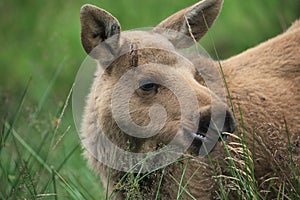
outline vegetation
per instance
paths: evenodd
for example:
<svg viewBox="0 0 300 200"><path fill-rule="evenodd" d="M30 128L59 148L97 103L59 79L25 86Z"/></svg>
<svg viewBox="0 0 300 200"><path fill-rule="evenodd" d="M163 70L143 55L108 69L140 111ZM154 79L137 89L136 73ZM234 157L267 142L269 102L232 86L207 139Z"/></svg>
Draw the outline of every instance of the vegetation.
<svg viewBox="0 0 300 200"><path fill-rule="evenodd" d="M62 1L54 0L50 1L40 0L11 0L0 2L0 41L1 45L0 64L1 68L0 79L0 171L0 199L103 199L105 195L99 180L88 168L81 154L80 140L73 121L70 98L74 79L79 68L86 55L81 46L80 39L79 8L86 3L91 3L103 8L114 14L119 20L124 30L135 28L154 26L170 14L197 1L195 0L176 1L172 0L147 0L143 1L133 0L104 0L100 1L90 0L73 1L69 0ZM220 58L226 58L244 50L284 31L299 15L300 2L296 0L254 0L245 2L236 0L225 1L223 11L217 22L210 31ZM253 170L249 152L245 151L245 162L249 164L247 180L243 178L237 180L237 184L247 185L244 196L260 199L256 192L255 183L251 181ZM215 54L210 38L206 37L200 42L214 58ZM285 194L284 184L278 194L278 198L286 198L280 194ZM220 178L220 192L223 185L227 180ZM299 192L300 188L295 188L295 192ZM226 192L219 195L226 197ZM247 148L242 145L242 149Z"/></svg>

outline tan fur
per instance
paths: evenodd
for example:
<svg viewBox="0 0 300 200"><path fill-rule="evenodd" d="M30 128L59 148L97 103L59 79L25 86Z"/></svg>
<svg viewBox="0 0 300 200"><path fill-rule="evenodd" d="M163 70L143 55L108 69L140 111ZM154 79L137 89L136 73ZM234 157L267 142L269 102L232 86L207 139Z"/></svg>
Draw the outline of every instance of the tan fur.
<svg viewBox="0 0 300 200"><path fill-rule="evenodd" d="M182 199L191 199L191 195L197 199L208 199L217 198L217 190L216 177L219 173L230 176L229 169L220 167L227 164L226 155L223 144L219 142L209 156L203 158L184 155L184 159L151 174L139 183L139 194L135 191L133 186L124 184L116 185L120 179L125 173L108 168L97 160L97 156L109 154L109 150L102 144L100 133L104 133L110 140L121 148L136 152L148 152L156 149L162 144L167 144L177 132L180 121L180 107L177 97L166 88L160 87L158 95L151 93L144 94L139 88L132 96L130 100L130 114L135 123L142 126L147 125L150 121L148 111L152 105L159 104L163 106L168 114L165 126L157 135L148 139L139 139L126 135L117 125L112 116L110 103L112 91L119 78L129 70L141 65L150 64L145 71L146 76L154 76L180 88L183 82L195 91L199 105L198 112L203 113L211 104L211 99L215 98L221 107L225 104L202 83L202 79L196 74L193 65L181 56L163 50L175 51L171 39L167 40L161 32L152 32L148 33L136 31L129 34L125 33L113 41L113 46L119 50L107 53L119 58L112 62L101 78L96 76L88 98L82 125L83 146L87 149L84 154L90 164L100 176L105 188L108 184L109 194L114 192L113 199L124 199L131 192L131 198L154 199L157 192L159 180L163 176L160 188L160 199L176 199L180 181L184 169L186 169L182 186L189 180L186 190L182 194ZM232 99L237 120L238 132L242 132L241 125L245 128L247 141L255 167L255 176L262 192L267 189L266 179L273 177L279 177L275 181L275 188L279 188L282 183L292 177L289 167L291 162L289 153L293 151L293 161L299 168L300 162L299 142L300 138L300 75L300 21L298 20L291 28L282 34L221 63ZM157 29L166 28L182 32L186 35L190 35L190 30L197 32L195 39L199 39L207 30L200 19L205 12L210 26L218 15L222 2L217 0L208 0L203 2L202 7L198 4L180 11L158 25ZM84 6L82 13L83 45L88 54L99 42L99 37L88 37L93 29L88 26L91 22L88 12L99 12L100 20L103 15L114 23L119 22L104 10L99 11L91 6ZM219 63L207 61L203 58L199 58L192 63L205 64L219 69ZM194 24L195 28L188 26L185 16L197 15L198 17ZM100 42L119 32L95 33L101 37ZM165 69L162 73L157 71L153 63L158 63ZM91 55L98 60L100 51L98 47ZM239 140L233 137L226 141L230 144ZM241 159L240 155L233 151L233 158ZM184 123L189 126L188 118ZM288 129L290 140L288 138L286 129ZM288 181L286 188L291 187ZM190 8L198 7L196 11ZM106 63L99 61L102 66ZM240 116L242 111L243 123ZM119 52L129 52L124 54ZM129 178L125 179L130 182Z"/></svg>

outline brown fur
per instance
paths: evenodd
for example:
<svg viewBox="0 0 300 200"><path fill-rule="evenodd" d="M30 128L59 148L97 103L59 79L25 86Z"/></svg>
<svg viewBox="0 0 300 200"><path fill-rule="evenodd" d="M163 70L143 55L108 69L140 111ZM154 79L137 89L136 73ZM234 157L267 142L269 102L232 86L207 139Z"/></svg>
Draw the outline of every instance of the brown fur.
<svg viewBox="0 0 300 200"><path fill-rule="evenodd" d="M176 199L179 185L184 169L186 169L182 186L189 180L187 188L182 194L182 199L190 199L191 195L197 199L206 199L217 198L217 192L216 175L230 176L229 167L221 167L229 162L222 143L218 143L208 157L201 158L184 155L182 160L149 175L139 183L139 195L130 181L136 174L129 176L122 182L116 185L125 173L110 169L96 160L98 156L109 154L109 150L104 147L99 133L104 133L110 140L121 148L136 152L148 152L168 143L176 133L181 119L179 105L175 95L165 87L159 87L159 96L152 93L145 94L139 88L130 99L130 114L136 124L144 126L148 124L150 120L148 113L151 106L155 103L162 105L168 113L165 125L158 135L147 139L137 139L123 133L112 117L110 104L112 91L121 76L127 71L140 65L149 64L149 67L145 70L146 76L154 76L162 80L167 79L166 83L180 87L183 82L195 91L199 105L199 112L204 113L211 103L211 91L201 84L203 80L196 74L193 65L181 56L172 54L156 48L163 48L173 51L174 47L171 39L167 40L162 32L152 32L148 33L136 31L119 35L120 26L110 30L111 24L118 24L117 20L105 11L89 5L82 8L82 42L86 51L103 65L108 64L98 59L103 55L107 57L120 57L111 63L100 80L96 76L88 98L82 126L83 145L87 148L84 154L90 164L100 176L104 186L108 185L109 193L114 192L113 198L122 199L129 195L133 198L154 199L157 192L158 184L162 175L162 182L160 188L160 199ZM246 141L252 154L248 156L253 159L255 175L262 195L268 188L267 179L273 177L279 177L275 180L274 191L280 187L282 183L287 181L287 189L293 186L289 181L292 176L290 167L293 162L297 168L300 164L299 140L300 134L300 75L300 20L284 33L236 56L221 62L233 103L237 121L238 133L242 132L242 124L246 133ZM202 19L204 15L210 27L219 13L223 1L207 0L179 12L170 17L157 26L157 30L164 28L177 30L191 37L191 31L197 40L201 38L207 30ZM112 52L104 52L96 45L114 35L118 36L107 43L113 47ZM202 64L206 63L219 69L218 63L207 61L202 57L192 63ZM241 147L233 142L241 142L237 137L232 136L227 143L233 147ZM166 69L162 72L158 72L150 63L158 63ZM242 159L240 154L233 148L231 152L236 161ZM96 23L90 16L95 16L94 12L98 13ZM214 94L220 106L225 104ZM237 163L237 167L244 170L242 165ZM290 152L293 152L293 160L290 159ZM100 29L94 28L100 24ZM268 198L274 198L271 193ZM111 176L108 180L108 171ZM243 119L239 116L241 111ZM225 189L230 192L230 187Z"/></svg>

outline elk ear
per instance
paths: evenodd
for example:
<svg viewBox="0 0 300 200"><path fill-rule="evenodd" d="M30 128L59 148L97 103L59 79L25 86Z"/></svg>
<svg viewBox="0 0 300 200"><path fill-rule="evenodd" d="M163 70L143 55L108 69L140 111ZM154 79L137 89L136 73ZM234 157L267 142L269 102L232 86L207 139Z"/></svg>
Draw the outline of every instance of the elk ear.
<svg viewBox="0 0 300 200"><path fill-rule="evenodd" d="M120 25L117 19L111 15L111 14L104 10L92 5L87 4L82 7L80 11L81 31L81 40L84 50L85 48L86 53L91 55L92 57L96 58L100 55L96 55L98 51L94 51L97 46L101 43L109 40L109 47L110 51L114 51L114 50L118 49L119 45L120 31ZM114 52L109 52L112 53Z"/></svg>
<svg viewBox="0 0 300 200"><path fill-rule="evenodd" d="M167 29L176 31L181 33L189 37L195 38L198 42L202 36L203 37L208 30L212 25L219 14L224 0L203 0L199 2L172 15L163 21L158 25L157 25L156 29Z"/></svg>

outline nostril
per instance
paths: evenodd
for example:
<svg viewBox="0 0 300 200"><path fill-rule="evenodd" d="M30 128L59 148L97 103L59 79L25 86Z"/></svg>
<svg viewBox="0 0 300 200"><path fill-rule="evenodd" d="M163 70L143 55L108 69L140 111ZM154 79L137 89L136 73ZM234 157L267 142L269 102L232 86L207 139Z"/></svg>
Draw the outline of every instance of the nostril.
<svg viewBox="0 0 300 200"><path fill-rule="evenodd" d="M198 131L200 133L207 133L209 128L211 119L211 115L210 114L202 115L200 113L200 118L199 122Z"/></svg>
<svg viewBox="0 0 300 200"><path fill-rule="evenodd" d="M224 125L222 131L223 132L233 133L234 132L236 127L235 124L235 120L231 112L227 110L226 113Z"/></svg>
<svg viewBox="0 0 300 200"><path fill-rule="evenodd" d="M235 130L235 121L231 111L227 110L226 109L225 120L224 119L224 115L221 117L224 112L220 112L219 114L221 115L216 115L216 119L218 120L222 120L224 124L219 124L219 126L221 126L219 130L220 132L224 132L233 133ZM210 109L204 112L200 113L200 117L199 121L198 130L197 132L203 134L207 133L209 129L210 128L214 129L214 127L210 127L210 124L212 116L210 110Z"/></svg>

